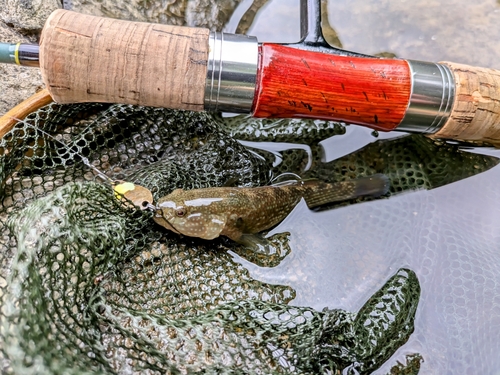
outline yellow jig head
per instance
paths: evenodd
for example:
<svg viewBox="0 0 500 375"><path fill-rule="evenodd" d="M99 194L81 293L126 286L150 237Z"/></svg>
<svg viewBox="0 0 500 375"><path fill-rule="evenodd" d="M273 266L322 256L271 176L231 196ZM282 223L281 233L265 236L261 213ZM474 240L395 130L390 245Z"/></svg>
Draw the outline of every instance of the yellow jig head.
<svg viewBox="0 0 500 375"><path fill-rule="evenodd" d="M156 206L153 205L153 197L151 191L148 189L139 185L136 185L130 182L121 182L121 183L114 185L114 193L116 198L130 204L130 201L133 205L133 206L142 210L152 209L156 209Z"/></svg>

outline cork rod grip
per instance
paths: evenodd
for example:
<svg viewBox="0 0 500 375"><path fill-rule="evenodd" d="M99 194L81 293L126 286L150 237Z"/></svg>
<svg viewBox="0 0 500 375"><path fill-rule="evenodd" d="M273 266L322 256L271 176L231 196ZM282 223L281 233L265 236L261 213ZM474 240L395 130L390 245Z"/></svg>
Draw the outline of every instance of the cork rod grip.
<svg viewBox="0 0 500 375"><path fill-rule="evenodd" d="M44 82L54 100L59 103L96 102L125 103L129 104L195 110L204 110L204 93L207 67L209 30L204 29L134 22L90 16L64 10L56 10L49 17L42 32L40 44L40 65Z"/></svg>
<svg viewBox="0 0 500 375"><path fill-rule="evenodd" d="M444 138L471 141L481 141L496 145L500 145L500 70L476 67L448 62L439 62L450 68L455 80L456 90L455 98L450 117L440 130L431 136L435 138Z"/></svg>

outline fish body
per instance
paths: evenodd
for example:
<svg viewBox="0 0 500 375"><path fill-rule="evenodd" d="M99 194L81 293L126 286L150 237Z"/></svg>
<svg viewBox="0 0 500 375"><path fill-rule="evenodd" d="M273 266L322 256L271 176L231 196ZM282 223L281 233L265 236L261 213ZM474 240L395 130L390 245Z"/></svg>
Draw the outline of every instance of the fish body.
<svg viewBox="0 0 500 375"><path fill-rule="evenodd" d="M361 196L377 196L385 194L388 189L388 179L381 174L349 181L330 183L315 180L294 182L287 185L257 187L253 188L221 187L187 190L178 189L158 201L156 213L154 219L157 223L174 232L188 236L206 239L213 239L222 235L240 243L243 235L254 234L273 227L283 220L303 198L310 209L329 203L350 199Z"/></svg>

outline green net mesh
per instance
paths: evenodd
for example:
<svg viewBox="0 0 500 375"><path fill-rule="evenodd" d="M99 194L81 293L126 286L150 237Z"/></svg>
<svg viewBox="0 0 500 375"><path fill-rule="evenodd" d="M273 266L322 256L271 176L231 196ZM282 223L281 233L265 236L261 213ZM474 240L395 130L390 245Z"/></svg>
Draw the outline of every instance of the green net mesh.
<svg viewBox="0 0 500 375"><path fill-rule="evenodd" d="M26 123L19 123L0 143L1 210L0 273L0 364L5 373L62 374L130 373L171 374L196 373L301 374L332 373L369 373L381 366L411 336L420 293L419 281L410 269L400 269L355 313L329 307L322 311L290 305L296 294L291 286L269 284L253 279L247 269L232 257L230 250L262 266L273 267L290 253L286 234L272 237L280 250L272 256L258 256L224 238L210 241L181 237L154 224L149 212L137 210L116 199L111 187L84 164L82 156L112 179L130 181L149 188L156 199L179 187L187 189L221 185L248 186L264 185L284 171L327 181L342 180L383 172L391 179L391 194L418 188L432 188L478 173L497 164L497 159L459 152L457 148L414 136L371 144L359 151L328 163L321 162L320 139L346 131L337 123L306 121L255 121L241 116L225 120L205 114L128 106L98 104L63 106L52 104L31 115ZM279 164L275 153L241 145L237 140L299 142L310 146L311 152L298 149L281 152ZM409 369L398 364L393 370L417 373L421 358L417 355L409 357Z"/></svg>

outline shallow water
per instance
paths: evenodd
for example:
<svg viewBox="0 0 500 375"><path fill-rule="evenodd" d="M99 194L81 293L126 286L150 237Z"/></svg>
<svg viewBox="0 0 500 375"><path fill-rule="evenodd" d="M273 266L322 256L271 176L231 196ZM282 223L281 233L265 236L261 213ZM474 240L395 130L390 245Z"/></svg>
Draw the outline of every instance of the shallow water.
<svg viewBox="0 0 500 375"><path fill-rule="evenodd" d="M417 273L422 286L422 295L416 319L416 329L411 338L378 373L386 373L396 360L404 361L404 354L419 352L425 357L421 373L430 374L478 373L485 374L497 373L500 366L500 229L500 204L498 189L500 181L500 166L484 173L434 190L409 192L389 199L360 204L320 213L312 213L302 204L274 232L291 231L294 252L279 266L272 269L261 269L241 260L251 271L254 277L263 281L292 285L297 291L297 297L292 303L321 309L325 306L355 311L400 267L409 267ZM330 0L328 4L329 20L346 49L370 54L390 52L400 57L432 61L446 60L474 65L500 68L498 42L500 35L500 6L496 1L438 0ZM274 0L260 13L249 32L263 41L292 42L298 40L298 1ZM366 131L359 128L348 135L327 142L327 153L334 157L357 149L372 140ZM226 29L235 28L235 20L250 4L244 0ZM500 150L477 149L474 151L500 157Z"/></svg>

